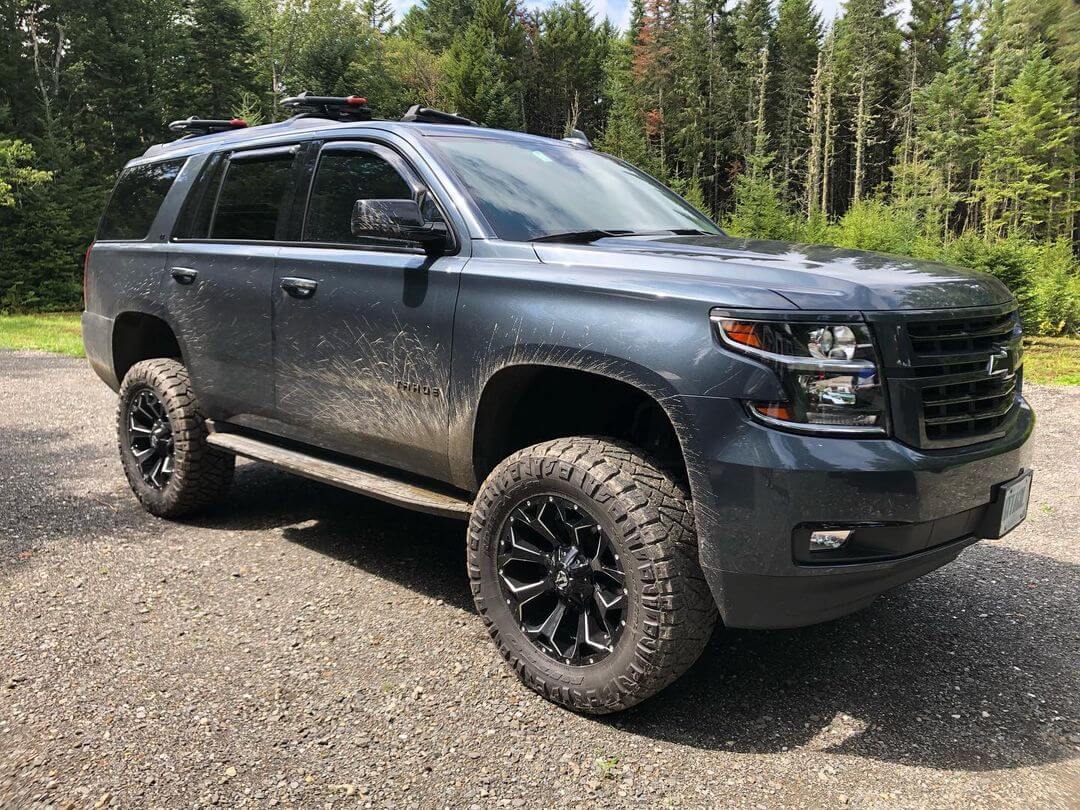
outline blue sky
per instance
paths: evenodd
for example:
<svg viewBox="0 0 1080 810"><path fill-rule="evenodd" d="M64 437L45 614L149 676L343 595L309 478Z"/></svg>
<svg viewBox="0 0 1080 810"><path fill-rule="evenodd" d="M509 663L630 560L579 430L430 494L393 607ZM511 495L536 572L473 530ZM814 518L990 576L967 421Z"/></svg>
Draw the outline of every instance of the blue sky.
<svg viewBox="0 0 1080 810"><path fill-rule="evenodd" d="M605 14L614 23L620 27L624 27L628 24L629 16L629 0L591 0L591 4L595 12ZM844 0L814 0L824 19L829 20L836 16ZM415 0L393 0L394 4L398 11L399 15L403 13L414 4ZM551 4L555 0L524 0L531 7L543 7ZM902 10L902 17L906 15L906 11L910 6L910 0L899 0L896 6Z"/></svg>

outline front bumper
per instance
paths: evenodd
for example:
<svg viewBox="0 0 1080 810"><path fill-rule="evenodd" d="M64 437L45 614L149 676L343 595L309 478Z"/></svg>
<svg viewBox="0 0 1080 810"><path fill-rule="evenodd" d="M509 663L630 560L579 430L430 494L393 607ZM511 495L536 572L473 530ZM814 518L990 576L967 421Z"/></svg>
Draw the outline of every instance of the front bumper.
<svg viewBox="0 0 1080 810"><path fill-rule="evenodd" d="M1024 402L1008 435L994 441L948 451L919 451L893 440L813 437L777 431L750 421L735 400L687 396L681 403L692 431L686 453L699 535L700 560L724 622L733 627L779 628L817 623L861 609L884 591L943 566L984 535L982 518L996 485L1014 478L1029 464L1034 415ZM808 525L882 524L908 544L881 559L858 562L804 564L796 560L796 546Z"/></svg>

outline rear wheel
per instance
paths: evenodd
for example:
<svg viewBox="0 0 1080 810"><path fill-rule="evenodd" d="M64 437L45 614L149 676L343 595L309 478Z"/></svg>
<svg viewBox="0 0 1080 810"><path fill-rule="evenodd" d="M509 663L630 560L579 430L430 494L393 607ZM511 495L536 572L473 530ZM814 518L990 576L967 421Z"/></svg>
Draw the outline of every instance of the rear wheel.
<svg viewBox="0 0 1080 810"><path fill-rule="evenodd" d="M476 499L469 530L469 570L475 602L502 654L526 684L549 699L576 710L597 713L615 712L644 700L677 678L695 661L708 641L717 613L698 563L692 517L685 490L635 447L608 439L568 438L535 445L506 458L488 477Z"/></svg>
<svg viewBox="0 0 1080 810"><path fill-rule="evenodd" d="M228 489L234 470L234 457L216 450L207 444L205 423L184 366L176 360L163 358L139 362L126 373L121 386L117 420L118 445L125 472L132 490L147 511L162 517L175 518L194 513L216 501Z"/></svg>

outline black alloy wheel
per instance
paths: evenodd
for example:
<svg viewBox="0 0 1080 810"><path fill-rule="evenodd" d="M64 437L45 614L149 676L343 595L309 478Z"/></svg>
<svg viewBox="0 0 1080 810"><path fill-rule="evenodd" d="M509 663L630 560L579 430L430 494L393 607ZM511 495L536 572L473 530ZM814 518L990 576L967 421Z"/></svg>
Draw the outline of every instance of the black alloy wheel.
<svg viewBox="0 0 1080 810"><path fill-rule="evenodd" d="M152 389L144 388L136 393L130 400L127 411L127 427L129 448L145 483L156 490L164 490L174 470L175 443L170 422L164 405Z"/></svg>
<svg viewBox="0 0 1080 810"><path fill-rule="evenodd" d="M622 563L600 523L580 505L563 496L543 495L526 499L513 508L501 531L497 561L501 591L525 636L546 655L569 666L591 665L605 659L614 649L626 624L627 591Z"/></svg>

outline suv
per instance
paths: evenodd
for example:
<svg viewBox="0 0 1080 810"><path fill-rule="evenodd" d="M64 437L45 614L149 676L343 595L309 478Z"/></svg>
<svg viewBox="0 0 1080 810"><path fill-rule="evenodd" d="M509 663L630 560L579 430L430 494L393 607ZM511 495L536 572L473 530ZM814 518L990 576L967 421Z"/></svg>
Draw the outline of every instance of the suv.
<svg viewBox="0 0 1080 810"><path fill-rule="evenodd" d="M688 669L705 647L717 616L730 628L785 628L825 621L862 608L887 589L937 569L980 538L999 538L1025 518L1030 485L1029 442L1035 419L1022 395L1021 330L1015 298L993 277L902 257L729 237L681 198L630 165L593 150L579 133L567 141L483 128L451 115L414 107L402 121L371 121L364 100L304 97L290 101L299 114L284 122L247 128L241 122L188 120L175 125L186 137L148 150L121 173L86 261L84 338L91 367L119 394L118 447L131 488L148 512L167 518L186 516L224 496L238 455L413 509L467 520L468 574L476 606L502 654L526 684L564 707L599 713L624 709L657 692Z"/></svg>

